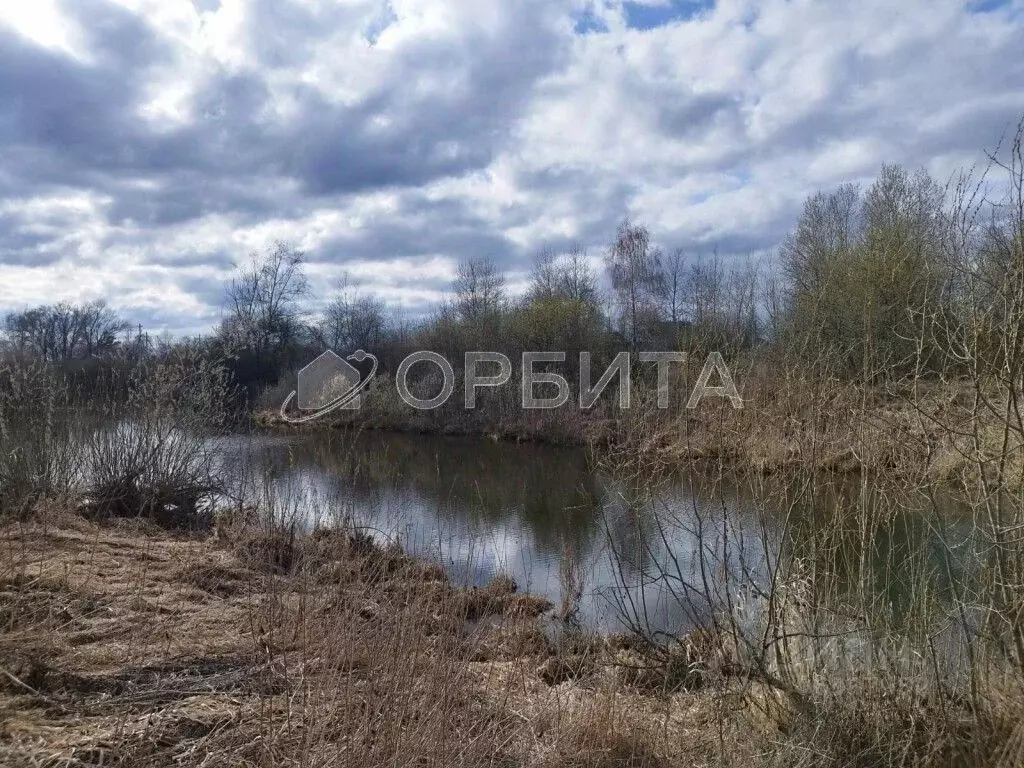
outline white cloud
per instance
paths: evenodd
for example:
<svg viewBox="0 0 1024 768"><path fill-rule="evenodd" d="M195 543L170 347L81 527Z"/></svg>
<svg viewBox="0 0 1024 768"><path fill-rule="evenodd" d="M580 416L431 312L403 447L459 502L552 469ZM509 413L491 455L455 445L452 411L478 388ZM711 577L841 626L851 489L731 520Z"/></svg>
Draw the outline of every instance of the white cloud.
<svg viewBox="0 0 1024 768"><path fill-rule="evenodd" d="M83 7L41 1L0 10L0 54L8 80L0 89L0 218L10 225L0 239L0 309L56 299L100 298L178 329L201 330L216 320L217 285L235 260L277 238L309 251L317 284L327 287L343 269L386 298L419 310L436 299L460 257L491 256L518 275L543 244L579 241L598 253L625 214L648 224L662 244L700 250L768 250L794 222L806 194L848 180L869 181L884 162L926 166L941 177L981 156L1024 110L1024 2L1016 0L980 14L955 1L727 0L653 30L629 29L622 3L525 0L196 0L120 0L117 13L105 0L83 0ZM574 35L573 25L587 9L608 31Z"/></svg>
<svg viewBox="0 0 1024 768"><path fill-rule="evenodd" d="M33 0L33 2L18 2L6 4L0 16L0 27L6 27L45 48L62 52L76 58L87 59L87 52L84 48L77 27L61 14L57 0Z"/></svg>

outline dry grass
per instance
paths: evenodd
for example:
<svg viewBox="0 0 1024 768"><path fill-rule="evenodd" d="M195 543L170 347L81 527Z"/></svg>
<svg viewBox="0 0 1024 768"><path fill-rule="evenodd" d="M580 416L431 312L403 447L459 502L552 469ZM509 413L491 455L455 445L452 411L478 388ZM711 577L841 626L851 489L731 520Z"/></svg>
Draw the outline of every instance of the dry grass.
<svg viewBox="0 0 1024 768"><path fill-rule="evenodd" d="M719 465L750 473L789 475L810 468L824 473L849 473L864 470L897 474L907 486L919 482L960 484L969 468L971 419L969 383L956 380L893 385L873 389L843 381L805 381L762 374L744 376L744 408L735 410L726 399L707 399L696 409L657 410L651 398L639 397L626 418L616 423L615 435L603 444L602 463L647 479L654 472L688 466ZM981 431L998 431L998 421L989 417L991 424L981 424Z"/></svg>
<svg viewBox="0 0 1024 768"><path fill-rule="evenodd" d="M628 637L596 637L571 631L553 632L534 614L544 604L502 576L481 590L460 590L447 581L442 570L348 532L324 531L268 544L267 535L240 526L220 537L177 534L130 520L102 526L67 514L2 529L0 541L0 764L18 766L536 766L543 768L792 765L1016 765L1023 754L1024 735L1014 717L1022 700L1012 680L982 713L937 711L938 701L866 678L860 688L824 694L810 715L800 715L773 690L744 675L724 674L722 657L693 638L658 652ZM290 551L286 569L274 552Z"/></svg>
<svg viewBox="0 0 1024 768"><path fill-rule="evenodd" d="M100 525L68 515L50 515L49 522L9 526L2 531L0 585L0 764L66 766L568 765L666 766L674 753L669 740L706 701L682 696L673 703L620 684L604 640L552 638L534 616L551 604L517 591L504 577L478 591L454 588L439 568L409 558L395 548L373 546L349 534L325 532L293 540L287 569L267 546L266 535L235 531L232 539L173 534L145 523ZM552 675L553 664L570 670Z"/></svg>

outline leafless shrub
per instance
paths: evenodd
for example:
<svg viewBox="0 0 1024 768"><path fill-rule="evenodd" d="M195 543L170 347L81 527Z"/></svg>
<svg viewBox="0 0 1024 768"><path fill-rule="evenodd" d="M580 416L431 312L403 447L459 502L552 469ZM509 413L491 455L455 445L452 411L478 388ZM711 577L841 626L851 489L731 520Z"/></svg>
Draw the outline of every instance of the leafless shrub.
<svg viewBox="0 0 1024 768"><path fill-rule="evenodd" d="M224 489L222 479L218 477L215 457L208 438L224 425L227 382L223 369L213 361L188 356L165 363L140 366L129 374L126 402L109 402L103 410L104 423L87 438L87 511L106 517L145 516L167 525L189 527L212 524L212 499Z"/></svg>

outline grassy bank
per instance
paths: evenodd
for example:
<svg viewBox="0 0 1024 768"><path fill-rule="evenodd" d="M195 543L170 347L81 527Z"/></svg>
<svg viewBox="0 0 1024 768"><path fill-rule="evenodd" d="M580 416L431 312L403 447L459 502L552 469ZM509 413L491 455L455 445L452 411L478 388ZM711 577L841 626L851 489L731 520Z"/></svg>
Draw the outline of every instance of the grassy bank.
<svg viewBox="0 0 1024 768"><path fill-rule="evenodd" d="M321 419L298 426L286 423L276 407L260 407L252 417L257 428L270 431L371 430L421 434L469 436L498 441L525 442L586 447L602 462L650 473L707 463L766 473L783 473L811 467L826 472L882 471L899 473L908 485L930 480L962 485L974 468L972 456L987 443L997 451L1001 421L988 410L974 408L974 389L968 380L902 381L868 388L831 379L811 380L778 377L755 372L738 379L745 407L736 410L726 399L708 398L690 410L674 396L668 408L657 408L655 391L635 386L629 410L615 408L614 399L585 411L572 402L552 410L523 410L514 391L496 393L475 410L465 411L457 394L443 408L420 412L401 402L389 381L381 381L365 395L360 409L336 411ZM687 393L686 382L679 380L677 390ZM979 445L975 445L974 425L978 426Z"/></svg>
<svg viewBox="0 0 1024 768"><path fill-rule="evenodd" d="M622 683L619 669L628 652L608 641L573 635L551 640L535 617L550 607L544 600L517 593L505 578L481 590L458 590L436 568L349 534L327 534L285 542L237 527L204 537L176 535L140 522L103 526L65 515L3 530L4 565L0 578L0 713L0 762L11 765L552 765L688 765L710 761L722 735L709 726L715 715L714 699L701 690L658 693L654 675L640 686ZM730 714L731 727L751 738L766 725L750 711Z"/></svg>
<svg viewBox="0 0 1024 768"><path fill-rule="evenodd" d="M41 520L3 528L0 600L0 764L61 766L248 766L417 765L590 766L807 765L1017 765L1024 754L1024 729L1016 715L1024 698L1012 675L986 674L983 696L961 698L876 667L817 680L794 664L750 667L727 632L698 631L667 646L647 646L639 636L600 637L546 631L549 602L519 593L506 577L473 591L449 584L441 570L352 531L322 531L309 536L275 535L239 522L219 524L211 534L177 534L137 520L102 525L51 511Z"/></svg>
<svg viewBox="0 0 1024 768"><path fill-rule="evenodd" d="M442 571L357 535L323 531L306 539L274 538L240 525L221 526L209 536L182 536L136 520L101 526L70 514L50 515L44 521L4 527L4 565L0 577L0 764L59 766L244 766L419 765L587 766L812 765L1018 765L1024 749L1024 729L1016 715L1023 700L1012 679L986 689L984 711L972 710L970 702L898 685L884 674L836 679L809 688L794 678L775 679L739 665L728 639L698 632L667 649L646 647L636 637L553 636L543 630L547 601L517 593L505 578L481 590L460 590L445 580Z"/></svg>

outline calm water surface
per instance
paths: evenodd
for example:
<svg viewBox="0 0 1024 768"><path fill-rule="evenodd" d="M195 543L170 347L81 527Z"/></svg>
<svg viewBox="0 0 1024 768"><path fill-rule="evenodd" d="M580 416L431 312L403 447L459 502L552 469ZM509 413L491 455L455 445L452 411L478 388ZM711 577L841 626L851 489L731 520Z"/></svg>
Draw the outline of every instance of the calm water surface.
<svg viewBox="0 0 1024 768"><path fill-rule="evenodd" d="M582 450L466 439L375 433L354 434L340 432L224 439L220 443L238 478L248 478L244 495L273 505L279 515L309 528L348 519L366 527L381 541L396 539L409 551L440 562L455 581L482 586L498 571L512 575L521 590L542 595L587 628L613 631L623 628L622 613L642 617L652 630L684 632L709 605L692 587L713 595L716 603L754 599L759 584L765 583L783 541L791 541L801 525L813 524L813 515L802 514L803 523L781 531L782 509L771 509L770 494L750 492L710 477L685 475L639 484L592 468ZM904 565L926 557L939 583L962 568L933 527L909 513L898 525L887 525L868 557L889 600L904 599L900 582ZM824 555L825 564L841 570L863 556L839 548ZM807 500L807 507L835 503L834 499ZM817 549L811 558L823 560Z"/></svg>

